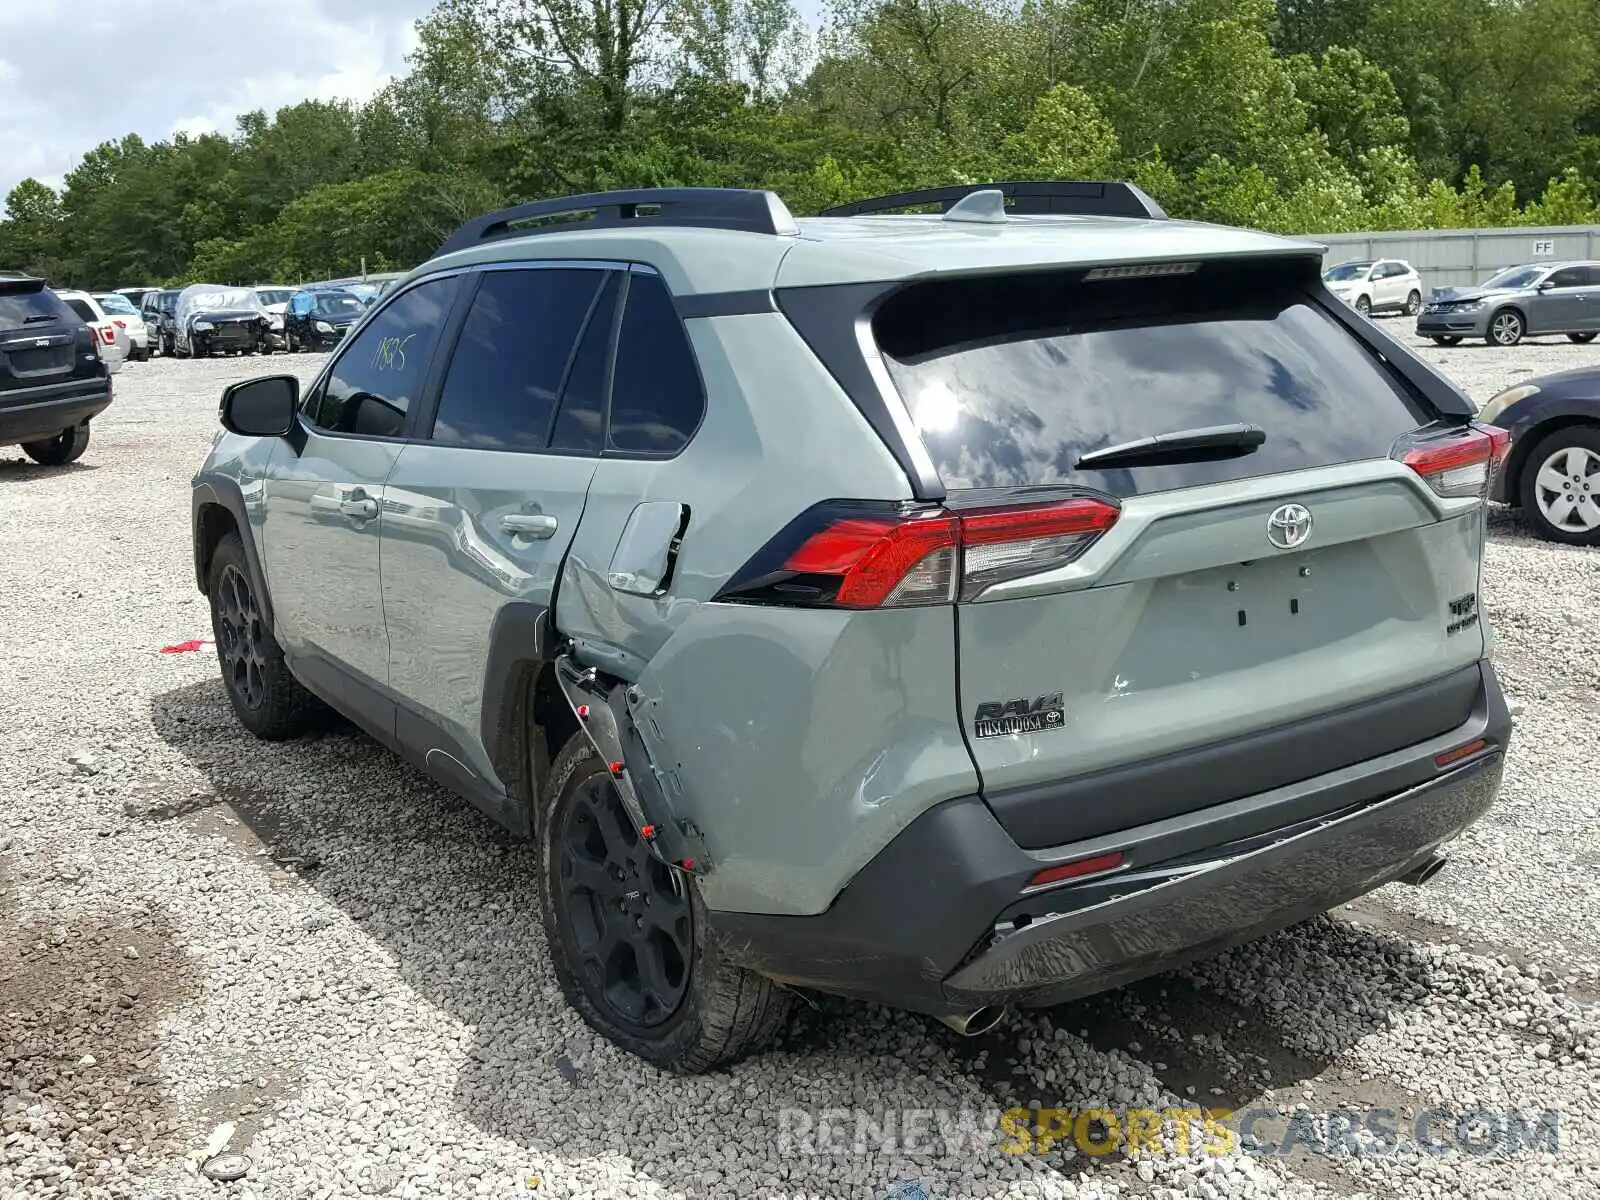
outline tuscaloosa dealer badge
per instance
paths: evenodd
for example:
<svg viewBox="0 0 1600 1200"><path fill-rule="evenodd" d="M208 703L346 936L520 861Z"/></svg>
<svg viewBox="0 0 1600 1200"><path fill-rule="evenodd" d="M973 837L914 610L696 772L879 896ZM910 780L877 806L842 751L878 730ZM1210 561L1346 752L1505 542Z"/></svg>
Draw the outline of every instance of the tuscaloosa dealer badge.
<svg viewBox="0 0 1600 1200"><path fill-rule="evenodd" d="M979 739L1014 734L1030 734L1064 728L1063 692L1056 692L1029 699L1023 698L979 703L974 721L974 736Z"/></svg>

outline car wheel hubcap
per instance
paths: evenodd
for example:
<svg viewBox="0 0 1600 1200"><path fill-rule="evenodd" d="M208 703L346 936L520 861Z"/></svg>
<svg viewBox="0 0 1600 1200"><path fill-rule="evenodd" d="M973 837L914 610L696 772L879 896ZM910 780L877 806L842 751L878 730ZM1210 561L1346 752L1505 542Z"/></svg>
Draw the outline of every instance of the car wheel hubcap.
<svg viewBox="0 0 1600 1200"><path fill-rule="evenodd" d="M653 856L627 816L615 786L604 776L593 777L578 787L551 852L556 859L558 896L567 913L580 964L592 992L626 1022L649 1028L665 1022L679 1007L687 990L692 959L692 923L688 895L673 871Z"/></svg>
<svg viewBox="0 0 1600 1200"><path fill-rule="evenodd" d="M1515 316L1507 314L1497 318L1495 322L1495 329L1497 340L1504 341L1514 340L1520 332L1520 322Z"/></svg>
<svg viewBox="0 0 1600 1200"><path fill-rule="evenodd" d="M228 685L249 710L259 709L265 698L263 632L261 617L248 582L237 568L230 565L224 569L219 580L217 611L219 616L218 647Z"/></svg>
<svg viewBox="0 0 1600 1200"><path fill-rule="evenodd" d="M1600 454L1585 447L1573 446L1557 451L1545 460L1535 476L1536 499L1541 513L1552 526L1565 532L1584 534L1600 529Z"/></svg>

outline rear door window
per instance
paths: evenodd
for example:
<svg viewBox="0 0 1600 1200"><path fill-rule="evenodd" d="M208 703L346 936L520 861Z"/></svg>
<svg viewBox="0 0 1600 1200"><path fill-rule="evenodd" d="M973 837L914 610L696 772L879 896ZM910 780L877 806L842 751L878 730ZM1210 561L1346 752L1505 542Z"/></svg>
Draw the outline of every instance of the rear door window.
<svg viewBox="0 0 1600 1200"><path fill-rule="evenodd" d="M5 281L0 281L0 333L29 328L41 328L70 319L59 298L47 290L36 286L22 285L10 285Z"/></svg>
<svg viewBox="0 0 1600 1200"><path fill-rule="evenodd" d="M1553 288L1572 288L1586 286L1589 281L1589 272L1587 268L1579 266L1565 268L1555 271L1547 281Z"/></svg>
<svg viewBox="0 0 1600 1200"><path fill-rule="evenodd" d="M64 301L85 323L95 323L101 319L87 302L74 298L69 298Z"/></svg>
<svg viewBox="0 0 1600 1200"><path fill-rule="evenodd" d="M524 269L486 272L472 303L442 387L432 438L437 443L494 450L535 451L548 449L562 386L568 375L578 338L607 273L592 269Z"/></svg>
<svg viewBox="0 0 1600 1200"><path fill-rule="evenodd" d="M1394 440L1426 419L1396 378L1311 298L1296 272L1205 266L1188 277L1085 282L1081 271L914 284L888 299L873 320L876 340L946 487L958 490L1047 485L1084 486L1122 497L1387 456ZM1250 454L1208 461L1094 468L1077 466L1083 454L1155 435L1237 423L1258 425L1267 441Z"/></svg>

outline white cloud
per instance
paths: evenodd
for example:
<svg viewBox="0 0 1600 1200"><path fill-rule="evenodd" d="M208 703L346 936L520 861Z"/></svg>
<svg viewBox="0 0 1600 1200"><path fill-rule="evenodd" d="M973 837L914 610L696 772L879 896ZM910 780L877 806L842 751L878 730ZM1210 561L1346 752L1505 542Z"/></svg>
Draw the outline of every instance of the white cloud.
<svg viewBox="0 0 1600 1200"><path fill-rule="evenodd" d="M404 56L415 47L414 21L432 8L432 0L151 0L125 5L87 4L79 0L0 0L0 202L17 182L32 175L55 187L86 151L132 132L151 142L178 132L234 132L236 115L258 108L271 112L304 99L366 99L404 69Z"/></svg>

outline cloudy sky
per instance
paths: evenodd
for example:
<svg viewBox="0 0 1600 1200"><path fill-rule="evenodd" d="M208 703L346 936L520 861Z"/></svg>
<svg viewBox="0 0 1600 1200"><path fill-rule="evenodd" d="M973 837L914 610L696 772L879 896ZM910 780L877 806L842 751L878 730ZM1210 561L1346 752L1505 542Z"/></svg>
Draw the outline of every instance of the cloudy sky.
<svg viewBox="0 0 1600 1200"><path fill-rule="evenodd" d="M0 0L0 201L22 179L34 175L55 187L88 148L133 131L151 142L181 130L234 132L234 115L257 108L270 112L308 97L365 99L404 68L404 58L414 43L413 22L432 8L432 0Z"/></svg>

